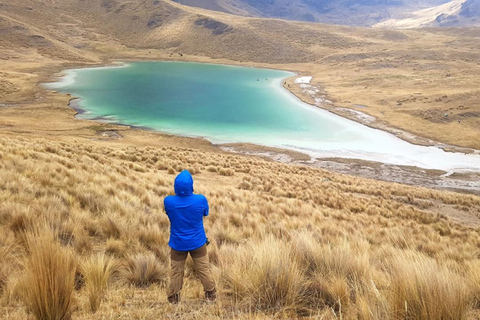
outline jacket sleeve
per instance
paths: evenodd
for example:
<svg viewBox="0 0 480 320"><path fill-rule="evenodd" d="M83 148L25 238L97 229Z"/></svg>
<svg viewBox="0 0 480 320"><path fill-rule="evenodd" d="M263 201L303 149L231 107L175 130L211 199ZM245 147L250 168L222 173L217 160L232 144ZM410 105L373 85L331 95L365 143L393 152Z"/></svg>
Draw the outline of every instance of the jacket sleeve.
<svg viewBox="0 0 480 320"><path fill-rule="evenodd" d="M168 206L169 201L170 202L168 198L169 197L165 197L163 202L164 208L165 213L168 215L168 210L167 212L168 208L167 210Z"/></svg>
<svg viewBox="0 0 480 320"><path fill-rule="evenodd" d="M203 215L206 216L208 216L209 212L209 207L208 202L206 198L206 197L203 196L204 207L204 211Z"/></svg>

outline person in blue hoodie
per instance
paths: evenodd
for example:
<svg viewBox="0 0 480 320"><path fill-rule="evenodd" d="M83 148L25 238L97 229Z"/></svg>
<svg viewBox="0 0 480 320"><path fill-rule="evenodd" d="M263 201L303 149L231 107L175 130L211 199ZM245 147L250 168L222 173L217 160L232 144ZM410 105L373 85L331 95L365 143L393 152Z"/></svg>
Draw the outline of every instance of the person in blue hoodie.
<svg viewBox="0 0 480 320"><path fill-rule="evenodd" d="M171 274L170 283L167 292L168 301L173 304L180 302L180 294L183 284L185 262L189 252L193 260L195 267L203 286L205 293L205 299L211 301L216 300L216 294L215 283L210 273L210 266L207 251L208 240L205 233L203 222L203 218L209 214L209 206L206 197L203 195L193 193L193 179L189 171L183 170L175 179L174 185L175 195L167 196L164 200L164 207L170 221L170 236L168 245L171 247Z"/></svg>

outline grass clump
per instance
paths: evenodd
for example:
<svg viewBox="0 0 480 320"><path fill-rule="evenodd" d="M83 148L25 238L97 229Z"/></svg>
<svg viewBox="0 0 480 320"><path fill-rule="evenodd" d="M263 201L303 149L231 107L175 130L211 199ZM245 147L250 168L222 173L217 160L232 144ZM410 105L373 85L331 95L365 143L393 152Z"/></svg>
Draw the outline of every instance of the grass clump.
<svg viewBox="0 0 480 320"><path fill-rule="evenodd" d="M393 257L391 274L392 308L396 319L429 320L441 319L454 320L465 319L470 305L470 293L464 279L457 274L440 265L432 259L414 252L411 253L407 252Z"/></svg>
<svg viewBox="0 0 480 320"><path fill-rule="evenodd" d="M27 236L27 242L29 254L26 260L22 299L29 310L37 320L67 320L71 319L73 308L73 298L76 263L72 252L68 249L60 245L52 236L47 234L36 236L31 234Z"/></svg>
<svg viewBox="0 0 480 320"><path fill-rule="evenodd" d="M135 255L127 256L124 262L124 266L120 271L120 277L128 283L138 287L148 287L155 283L164 285L166 283L167 275L167 269L165 264L161 264L158 262L154 254L137 254Z"/></svg>
<svg viewBox="0 0 480 320"><path fill-rule="evenodd" d="M118 262L110 258L104 254L90 256L80 264L80 271L85 282L85 288L87 295L90 310L93 312L97 311L105 295L111 277L117 272L119 266Z"/></svg>
<svg viewBox="0 0 480 320"><path fill-rule="evenodd" d="M271 236L260 242L244 247L237 251L230 265L224 267L223 279L228 293L234 297L239 306L251 310L264 311L276 313L292 311L301 313L303 305L303 279L304 275L300 267L293 258L287 244Z"/></svg>

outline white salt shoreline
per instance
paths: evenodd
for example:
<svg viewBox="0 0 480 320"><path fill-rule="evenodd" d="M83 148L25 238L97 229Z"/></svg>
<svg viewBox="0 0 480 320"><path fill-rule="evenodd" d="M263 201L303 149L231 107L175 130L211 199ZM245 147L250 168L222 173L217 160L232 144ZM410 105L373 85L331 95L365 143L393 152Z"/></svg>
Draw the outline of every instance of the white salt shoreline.
<svg viewBox="0 0 480 320"><path fill-rule="evenodd" d="M50 82L41 84L47 89L52 90L59 89L63 87L69 86L75 83L75 79L77 76L79 70L97 70L108 69L123 68L127 68L130 64L123 62L114 62L110 65L104 66L97 66L91 67L91 66L83 68L68 69L61 72L57 77L55 82Z"/></svg>
<svg viewBox="0 0 480 320"><path fill-rule="evenodd" d="M299 77L294 80L294 83L299 84L309 84L313 78L312 76L302 76L304 77Z"/></svg>
<svg viewBox="0 0 480 320"><path fill-rule="evenodd" d="M447 171L449 175L454 172L464 173L475 172L480 172L480 151L475 150L473 154L469 154L454 152L448 152L436 146L425 146L415 145L399 138L393 134L382 130L369 127L359 122L342 117L329 111L307 103L303 101L287 89L280 85L281 91L293 99L302 107L306 107L317 112L334 121L348 122L349 126L357 129L366 131L382 137L387 143L384 149L379 148L376 152L370 148L371 151L362 150L353 146L349 149L333 148L326 148L321 150L290 145L275 145L274 147L283 148L307 154L312 157L312 161L327 158L335 158L358 159L396 165L413 166L425 169L437 169ZM298 84L309 84L314 77L309 76L303 76L295 79L294 82ZM401 149L401 153L389 147L388 143L397 144ZM381 151L390 149L391 153L385 153Z"/></svg>

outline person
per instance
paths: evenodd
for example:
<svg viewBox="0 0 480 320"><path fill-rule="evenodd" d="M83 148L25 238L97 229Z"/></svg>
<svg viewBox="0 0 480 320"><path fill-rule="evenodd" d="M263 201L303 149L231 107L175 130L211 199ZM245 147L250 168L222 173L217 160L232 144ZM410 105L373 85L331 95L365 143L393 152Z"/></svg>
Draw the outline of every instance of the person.
<svg viewBox="0 0 480 320"><path fill-rule="evenodd" d="M203 223L203 218L209 214L209 206L206 197L203 195L193 193L193 178L189 171L185 170L175 177L174 187L175 195L167 196L164 200L164 207L167 215L170 221L170 236L168 245L172 248L170 253L171 263L171 272L170 283L167 292L168 301L173 304L180 303L180 294L183 284L185 262L189 253L192 258L194 265L203 287L206 301L214 301L216 298L216 292L215 283L210 273L210 265L207 250L208 239L207 239Z"/></svg>

